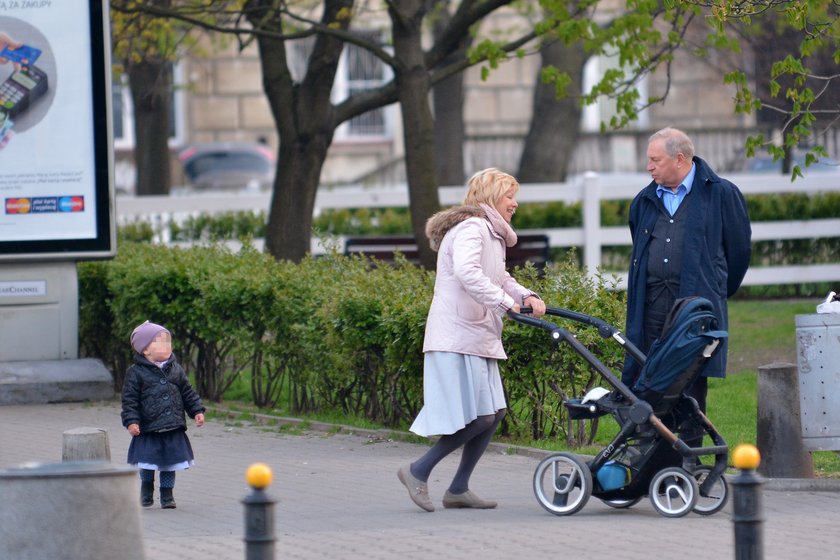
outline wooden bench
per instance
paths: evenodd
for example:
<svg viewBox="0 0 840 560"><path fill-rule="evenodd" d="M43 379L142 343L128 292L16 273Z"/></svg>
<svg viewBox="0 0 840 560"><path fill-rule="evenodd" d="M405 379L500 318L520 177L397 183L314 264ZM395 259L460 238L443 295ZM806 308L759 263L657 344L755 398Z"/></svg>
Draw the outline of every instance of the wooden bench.
<svg viewBox="0 0 840 560"><path fill-rule="evenodd" d="M384 262L393 262L395 253L399 251L410 263L419 264L417 244L411 235L393 235L389 236L372 236L350 237L345 240L344 255L362 254ZM546 234L526 234L518 236L518 243L512 247L507 248L506 255L506 263L509 271L518 266L524 266L526 262L530 262L541 271L549 260L549 240Z"/></svg>

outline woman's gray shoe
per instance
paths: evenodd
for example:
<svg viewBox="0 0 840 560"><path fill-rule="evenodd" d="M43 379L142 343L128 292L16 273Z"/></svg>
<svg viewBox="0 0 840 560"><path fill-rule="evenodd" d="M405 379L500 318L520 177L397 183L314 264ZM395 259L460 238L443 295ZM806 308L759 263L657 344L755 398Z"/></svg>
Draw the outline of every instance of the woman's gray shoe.
<svg viewBox="0 0 840 560"><path fill-rule="evenodd" d="M402 484L406 486L410 497L413 502L421 508L432 513L435 509L429 497L427 483L415 478L411 473L410 469L410 465L406 465L398 470L397 475Z"/></svg>
<svg viewBox="0 0 840 560"><path fill-rule="evenodd" d="M453 494L448 490L444 493L443 504L444 508L463 508L486 509L491 509L496 508L497 502L482 499L468 489L465 493Z"/></svg>

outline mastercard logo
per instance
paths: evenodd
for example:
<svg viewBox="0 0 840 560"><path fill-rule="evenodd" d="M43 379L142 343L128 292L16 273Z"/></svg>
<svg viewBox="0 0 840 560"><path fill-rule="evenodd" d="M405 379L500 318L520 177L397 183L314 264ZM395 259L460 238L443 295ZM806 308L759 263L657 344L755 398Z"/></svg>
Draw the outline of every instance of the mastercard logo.
<svg viewBox="0 0 840 560"><path fill-rule="evenodd" d="M6 214L22 214L29 213L31 209L31 202L29 198L13 198L5 200L5 210Z"/></svg>
<svg viewBox="0 0 840 560"><path fill-rule="evenodd" d="M67 197L61 197L58 202L59 211L64 212L80 212L84 210L84 198L81 196L69 196Z"/></svg>

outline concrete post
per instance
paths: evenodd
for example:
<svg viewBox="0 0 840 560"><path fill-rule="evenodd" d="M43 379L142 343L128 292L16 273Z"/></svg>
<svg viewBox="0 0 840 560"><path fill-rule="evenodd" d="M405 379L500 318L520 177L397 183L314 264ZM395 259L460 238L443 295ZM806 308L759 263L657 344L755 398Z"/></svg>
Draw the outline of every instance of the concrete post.
<svg viewBox="0 0 840 560"><path fill-rule="evenodd" d="M111 461L111 456L107 431L101 428L81 427L63 431L63 440L62 461Z"/></svg>
<svg viewBox="0 0 840 560"><path fill-rule="evenodd" d="M0 558L20 560L69 559L101 559L144 560L145 556L136 469L126 466L116 466L109 463L88 461L59 463L0 470Z"/></svg>
<svg viewBox="0 0 840 560"><path fill-rule="evenodd" d="M758 367L757 444L762 457L759 473L770 478L814 478L813 460L809 452L805 450L801 433L798 381L797 368L792 364L779 362Z"/></svg>

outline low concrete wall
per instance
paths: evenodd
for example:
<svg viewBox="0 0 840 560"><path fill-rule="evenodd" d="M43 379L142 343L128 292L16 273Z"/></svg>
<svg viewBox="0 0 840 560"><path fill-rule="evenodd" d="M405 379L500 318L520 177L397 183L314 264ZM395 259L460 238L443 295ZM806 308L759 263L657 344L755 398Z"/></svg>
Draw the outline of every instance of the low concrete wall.
<svg viewBox="0 0 840 560"><path fill-rule="evenodd" d="M41 404L60 402L73 402L109 400L115 397L113 376L99 359L76 359L69 360L24 361L0 362L0 405Z"/></svg>

